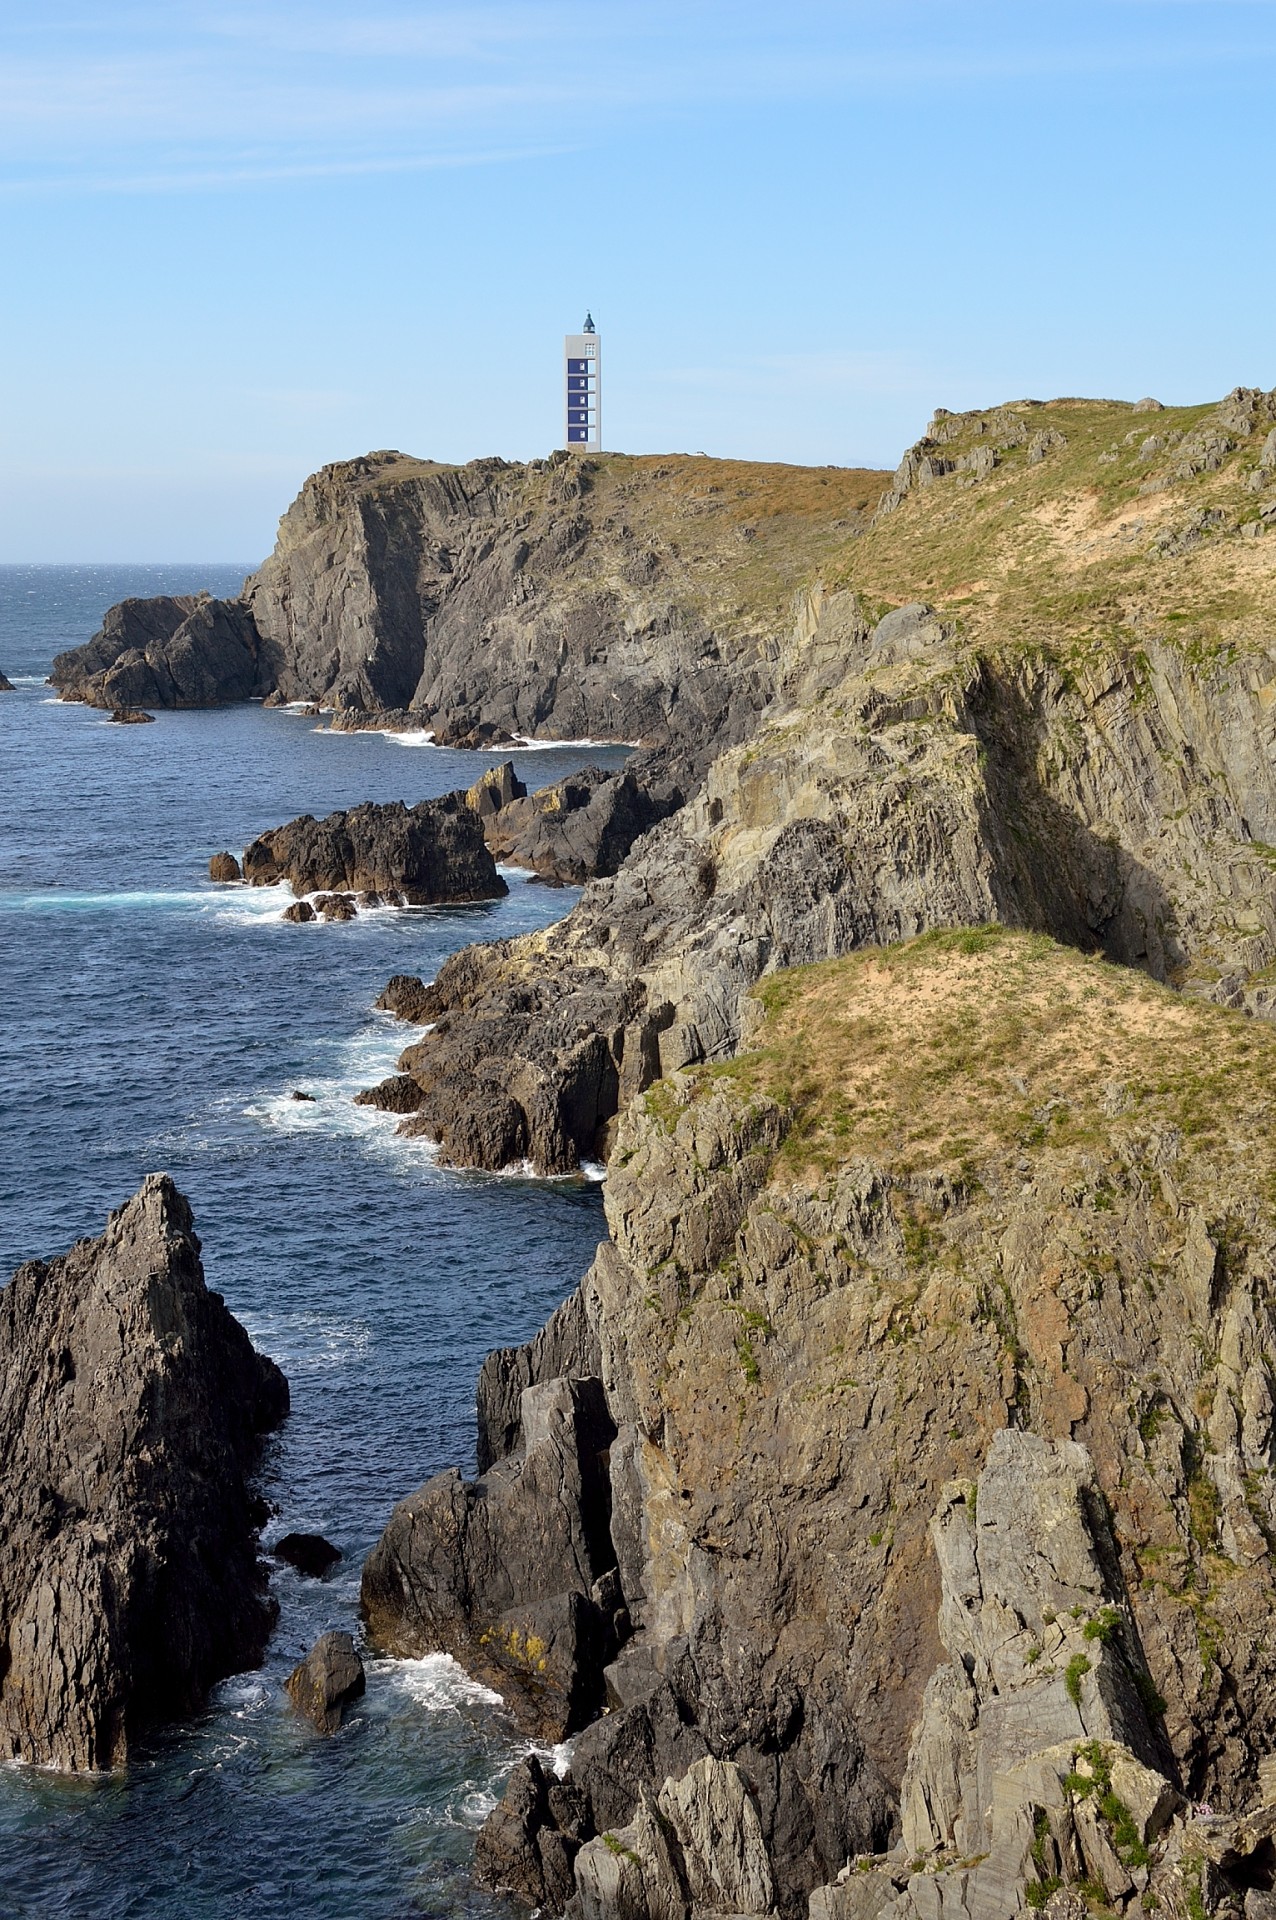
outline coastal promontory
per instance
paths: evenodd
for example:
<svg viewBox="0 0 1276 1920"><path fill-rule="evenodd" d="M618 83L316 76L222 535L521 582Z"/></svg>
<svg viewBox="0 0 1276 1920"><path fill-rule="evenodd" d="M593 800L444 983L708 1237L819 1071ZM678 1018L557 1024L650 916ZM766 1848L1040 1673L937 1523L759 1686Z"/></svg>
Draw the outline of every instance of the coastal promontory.
<svg viewBox="0 0 1276 1920"><path fill-rule="evenodd" d="M120 1765L147 1727L197 1711L215 1681L260 1662L276 1613L257 1554L258 1504L249 1487L263 1437L288 1411L288 1385L204 1281L190 1206L166 1175L154 1175L108 1220L105 1233L52 1260L25 1263L0 1297L0 1755L78 1773Z"/></svg>

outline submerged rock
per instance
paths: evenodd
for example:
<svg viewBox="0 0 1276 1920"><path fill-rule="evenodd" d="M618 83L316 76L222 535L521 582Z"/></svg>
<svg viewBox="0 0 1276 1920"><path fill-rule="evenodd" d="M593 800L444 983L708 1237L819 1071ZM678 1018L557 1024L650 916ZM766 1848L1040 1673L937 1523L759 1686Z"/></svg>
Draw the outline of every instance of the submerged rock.
<svg viewBox="0 0 1276 1920"><path fill-rule="evenodd" d="M386 805L369 803L316 820L308 814L261 836L244 851L243 875L252 885L271 885L287 879L296 895L326 891L373 892L417 905L492 899L508 891L484 842L482 824L460 794L450 794L409 808L398 802Z"/></svg>
<svg viewBox="0 0 1276 1920"><path fill-rule="evenodd" d="M313 907L306 900L300 900L293 903L284 910L281 917L284 921L295 924L302 924L313 922L316 917Z"/></svg>
<svg viewBox="0 0 1276 1920"><path fill-rule="evenodd" d="M0 692L11 691L16 690L12 682L0 671Z"/></svg>
<svg viewBox="0 0 1276 1920"><path fill-rule="evenodd" d="M330 1631L323 1634L307 1656L290 1673L284 1684L297 1710L313 1724L320 1733L330 1735L337 1731L349 1706L366 1691L366 1681L363 1663L348 1632Z"/></svg>
<svg viewBox="0 0 1276 1920"><path fill-rule="evenodd" d="M104 1234L49 1262L27 1262L0 1297L0 1755L77 1772L123 1763L142 1728L197 1711L214 1681L260 1662L276 1612L257 1558L257 1507L247 1486L262 1436L288 1412L287 1383L204 1282L190 1208L168 1176L156 1174L109 1220Z"/></svg>
<svg viewBox="0 0 1276 1920"><path fill-rule="evenodd" d="M108 715L108 720L113 723L132 725L153 723L155 716L139 708L118 706L113 706Z"/></svg>
<svg viewBox="0 0 1276 1920"><path fill-rule="evenodd" d="M273 1550L275 1557L311 1578L323 1578L342 1560L342 1551L320 1534L305 1532L289 1532L276 1543Z"/></svg>

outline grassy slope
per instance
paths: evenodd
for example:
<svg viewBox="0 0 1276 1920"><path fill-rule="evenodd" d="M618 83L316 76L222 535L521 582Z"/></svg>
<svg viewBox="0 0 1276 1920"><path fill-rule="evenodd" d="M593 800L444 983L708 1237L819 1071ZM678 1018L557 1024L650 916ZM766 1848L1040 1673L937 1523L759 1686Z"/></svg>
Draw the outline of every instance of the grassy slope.
<svg viewBox="0 0 1276 1920"><path fill-rule="evenodd" d="M1175 1129L1182 1135L1203 1183L1201 1203L1210 1204L1208 1167L1242 1177L1269 1202L1276 1198L1276 1160L1267 1143L1276 1083L1276 1028L1180 995L1143 975L1064 948L1041 936L994 928L933 933L891 949L868 949L836 961L770 976L756 989L767 1016L752 1051L704 1076L775 1097L795 1116L776 1171L781 1180L810 1180L861 1156L897 1175L941 1171L966 1183L989 1178L1013 1184L1023 1155L1052 1149L1102 1154L1106 1140Z"/></svg>
<svg viewBox="0 0 1276 1920"><path fill-rule="evenodd" d="M1245 486L1268 428L1258 429L1212 472L1174 479L1175 448L1147 459L1139 451L1148 437L1189 434L1212 416L1211 405L1135 414L1127 403L1059 399L1013 406L1031 433L1054 430L1067 442L1030 466L1025 448L1008 451L994 474L974 484L964 475L950 475L916 490L845 553L836 580L857 588L871 606L924 598L960 619L962 631L978 643L1016 646L1047 640L1066 650L1102 642L1134 644L1153 631L1206 651L1270 639L1276 624L1276 532L1250 541L1236 531L1276 497L1276 487L1256 494ZM1225 511L1228 523L1182 555L1167 557L1155 548L1159 537L1215 507ZM950 459L981 445L977 413L956 420L957 437L934 451Z"/></svg>

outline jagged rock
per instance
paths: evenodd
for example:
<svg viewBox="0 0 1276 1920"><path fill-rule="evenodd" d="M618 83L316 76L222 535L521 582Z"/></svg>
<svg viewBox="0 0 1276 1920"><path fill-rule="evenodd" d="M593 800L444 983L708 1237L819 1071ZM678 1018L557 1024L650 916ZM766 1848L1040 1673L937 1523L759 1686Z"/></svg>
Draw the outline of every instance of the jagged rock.
<svg viewBox="0 0 1276 1920"><path fill-rule="evenodd" d="M342 1559L341 1550L319 1534L304 1532L290 1532L277 1541L273 1549L274 1556L310 1578L324 1578Z"/></svg>
<svg viewBox="0 0 1276 1920"><path fill-rule="evenodd" d="M233 854L224 851L212 855L209 864L209 876L212 881L222 883L236 882L242 880L243 876L239 861Z"/></svg>
<svg viewBox="0 0 1276 1920"><path fill-rule="evenodd" d="M196 1711L215 1680L260 1661L275 1614L256 1553L256 1508L247 1484L261 1438L288 1411L287 1385L277 1367L255 1351L219 1296L205 1288L190 1208L167 1176L151 1174L131 1201L110 1215L104 1235L52 1261L26 1263L0 1295L0 1695L0 1752L38 1764L79 1771L120 1765L145 1727Z"/></svg>
<svg viewBox="0 0 1276 1920"><path fill-rule="evenodd" d="M694 1763L678 1780L666 1780L655 1800L644 1790L632 1823L587 1842L576 1858L576 1882L581 1911L587 1920L616 1920L619 1915L650 1916L650 1920L687 1920L690 1914L768 1915L774 1911L774 1887L757 1811L739 1769L729 1762L706 1758Z"/></svg>
<svg viewBox="0 0 1276 1920"><path fill-rule="evenodd" d="M315 1104L315 1097L307 1092L299 1089L294 1089L289 1097L296 1102Z"/></svg>
<svg viewBox="0 0 1276 1920"><path fill-rule="evenodd" d="M472 709L459 714L455 713L437 717L434 724L435 744L447 748L481 751L516 743L516 736L505 727L495 722L477 719Z"/></svg>
<svg viewBox="0 0 1276 1920"><path fill-rule="evenodd" d="M392 977L375 1003L376 1009L392 1012L399 1018L413 1022L422 1023L433 1018L434 1011L438 1010L432 997L432 990L415 975L397 975Z"/></svg>
<svg viewBox="0 0 1276 1920"><path fill-rule="evenodd" d="M131 725L153 723L155 716L139 708L120 706L112 706L108 714L108 721L115 723Z"/></svg>
<svg viewBox="0 0 1276 1920"><path fill-rule="evenodd" d="M466 802L485 821L516 800L526 797L527 787L517 776L512 761L506 761L497 767L488 769L466 793Z"/></svg>
<svg viewBox="0 0 1276 1920"><path fill-rule="evenodd" d="M676 782L637 778L631 769L615 775L590 765L567 779L524 797L514 797L484 821L487 841L496 858L529 869L548 880L578 885L590 878L615 873L639 837L683 803L684 794Z"/></svg>
<svg viewBox="0 0 1276 1920"><path fill-rule="evenodd" d="M602 1705L602 1672L616 1645L618 1601L603 1582L615 1565L608 1529L609 1494L605 1456L614 1433L597 1380L558 1380L526 1389L521 1402L522 1449L467 1486L456 1472L440 1474L399 1505L363 1568L362 1607L374 1642L399 1655L449 1650L501 1690L525 1726L556 1740L586 1724Z"/></svg>
<svg viewBox="0 0 1276 1920"><path fill-rule="evenodd" d="M150 706L173 708L215 705L247 699L268 689L269 649L264 651L250 612L241 602L217 600L205 595L126 600L108 610L101 630L86 645L56 656L49 677L62 698L111 709Z"/></svg>
<svg viewBox="0 0 1276 1920"><path fill-rule="evenodd" d="M601 1354L596 1335L589 1323L582 1291L578 1288L559 1307L530 1343L521 1347L496 1350L488 1355L481 1368L477 1390L477 1461L479 1474L519 1450L522 1431L522 1395L528 1387L561 1379L583 1381L598 1377L601 1367Z"/></svg>
<svg viewBox="0 0 1276 1920"><path fill-rule="evenodd" d="M313 903L316 914L326 922L348 922L357 917L357 908L353 896L349 894L320 894L315 896Z"/></svg>
<svg viewBox="0 0 1276 1920"><path fill-rule="evenodd" d="M0 671L0 692L11 691L16 690L12 682Z"/></svg>
<svg viewBox="0 0 1276 1920"><path fill-rule="evenodd" d="M421 1089L409 1075L393 1075L372 1088L363 1090L354 1096L354 1104L370 1106L386 1112L404 1115L413 1113L419 1108L422 1098Z"/></svg>
<svg viewBox="0 0 1276 1920"><path fill-rule="evenodd" d="M497 1891L511 1893L531 1907L560 1912L575 1892L573 1866L581 1844L592 1836L593 1829L584 1798L571 1784L548 1773L534 1753L514 1767L501 1802L485 1822L476 1841L475 1872L479 1882Z"/></svg>
<svg viewBox="0 0 1276 1920"><path fill-rule="evenodd" d="M330 1631L322 1634L310 1652L289 1674L284 1685L297 1710L323 1734L332 1735L338 1730L349 1706L366 1691L366 1681L363 1663L348 1632Z"/></svg>
<svg viewBox="0 0 1276 1920"><path fill-rule="evenodd" d="M316 917L313 907L306 900L300 900L287 907L283 912L282 917L285 921L296 924L312 923Z"/></svg>
<svg viewBox="0 0 1276 1920"><path fill-rule="evenodd" d="M496 898L508 891L484 842L481 821L457 793L406 808L402 803L367 804L317 820L307 814L256 839L244 852L243 873L250 885L269 885L287 879L297 895L325 890L394 892L413 905Z"/></svg>

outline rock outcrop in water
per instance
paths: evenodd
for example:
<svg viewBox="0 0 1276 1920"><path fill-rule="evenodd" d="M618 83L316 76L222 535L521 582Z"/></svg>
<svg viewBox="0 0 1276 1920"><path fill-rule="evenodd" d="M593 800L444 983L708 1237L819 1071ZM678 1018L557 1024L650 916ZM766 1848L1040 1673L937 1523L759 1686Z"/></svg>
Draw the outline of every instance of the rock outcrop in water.
<svg viewBox="0 0 1276 1920"><path fill-rule="evenodd" d="M63 698L113 710L212 706L249 699L269 690L268 668L251 615L241 603L203 595L128 599L107 610L102 629L84 646L56 656L49 678Z"/></svg>
<svg viewBox="0 0 1276 1920"><path fill-rule="evenodd" d="M118 1766L146 1727L196 1711L215 1680L259 1662L276 1614L257 1557L257 1507L247 1484L262 1438L288 1412L288 1388L277 1366L256 1352L219 1297L205 1287L189 1206L166 1175L150 1175L132 1200L110 1216L104 1235L50 1262L27 1262L0 1297L0 1754L78 1772Z"/></svg>
<svg viewBox="0 0 1276 1920"><path fill-rule="evenodd" d="M331 1735L337 1732L349 1707L366 1692L366 1678L363 1663L348 1632L330 1631L322 1635L304 1659L292 1670L284 1684L296 1710L322 1734Z"/></svg>
<svg viewBox="0 0 1276 1920"><path fill-rule="evenodd" d="M606 1456L615 1434L598 1379L579 1377L527 1388L520 1403L520 1447L471 1486L454 1473L440 1475L397 1508L381 1541L364 1566L362 1606L374 1640L395 1653L413 1655L444 1647L515 1700L527 1725L554 1742L586 1725L604 1705L602 1675L625 1630L609 1524L610 1496Z"/></svg>
<svg viewBox="0 0 1276 1920"><path fill-rule="evenodd" d="M498 898L508 890L485 843L481 819L459 793L405 807L404 803L366 804L316 820L308 814L258 837L243 853L243 877L250 885L271 885L288 880L295 895L344 889L391 894L414 906Z"/></svg>
<svg viewBox="0 0 1276 1920"><path fill-rule="evenodd" d="M753 1053L655 1086L621 1118L605 1200L611 1235L578 1293L530 1347L489 1362L480 1391L480 1460L494 1461L475 1488L444 1476L399 1509L364 1576L371 1625L388 1645L446 1645L537 1725L536 1711L489 1652L495 1609L481 1597L488 1566L542 1559L557 1587L568 1556L542 1548L605 1519L628 1639L594 1681L611 1707L574 1739L570 1802L520 1773L479 1857L488 1875L538 1901L569 1861L582 1913L611 1917L812 1911L818 1920L962 1913L988 1920L1055 1898L1059 1916L1086 1890L1124 1912L1150 1890L1167 1913L1234 1911L1272 1882L1275 1655L1264 1627L1276 1598L1276 1407L1267 1356L1276 1349L1276 1168L1263 1119L1276 1086L1276 1033L1037 936L994 930L948 935L781 976L764 994ZM569 1405L601 1392L610 1424L604 1499L561 1471ZM601 1539L574 1587L610 1556Z"/></svg>

